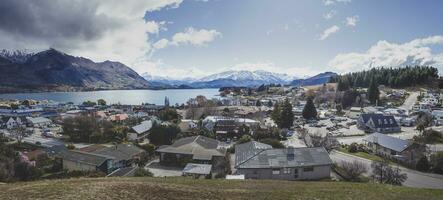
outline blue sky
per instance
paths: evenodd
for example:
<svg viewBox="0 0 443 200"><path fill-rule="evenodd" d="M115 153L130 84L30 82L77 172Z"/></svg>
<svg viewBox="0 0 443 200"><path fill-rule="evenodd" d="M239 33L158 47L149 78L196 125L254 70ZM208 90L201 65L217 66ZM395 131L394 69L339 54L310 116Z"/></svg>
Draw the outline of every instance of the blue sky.
<svg viewBox="0 0 443 200"><path fill-rule="evenodd" d="M309 75L328 70L334 70L328 63L338 54L357 52L363 53L379 41L384 40L390 43L403 44L418 38L424 38L443 34L443 26L441 26L443 1L415 1L411 0L373 1L353 0L325 5L325 1L307 0L210 0L206 2L196 1L186 1L177 8L145 13L145 21L168 21L167 29L149 39L154 42L163 38L170 38L176 33L191 27L198 29L216 30L222 35L201 46L190 45L172 46L157 50L152 55L151 60L161 60L161 67L166 69L177 67L214 72L233 68L246 63L256 66L262 64L264 69L270 69L274 68L278 71L289 73L295 73L300 72L300 76ZM325 30L336 25L339 30L320 41L321 36ZM357 18L356 23L352 27L345 22L348 17ZM434 54L442 51L441 45L431 45ZM346 72L346 69L340 69L339 72Z"/></svg>
<svg viewBox="0 0 443 200"><path fill-rule="evenodd" d="M5 48L19 49L24 47L34 50L54 47L75 55L87 57L96 61L109 60L118 60L131 67L138 72L175 78L198 77L227 70L255 70L259 69L289 74L301 77L325 71L333 71L342 73L360 70L373 66L387 66L398 67L417 64L430 65L443 69L443 11L443 1L436 0L233 0L133 0L123 3L117 0L79 0L70 2L68 7L59 2L49 1L44 9L32 9L47 4L30 5L33 1L15 5L23 12L11 13L18 19L27 19L21 15L32 13L32 30L0 24L0 44ZM66 34L49 35L40 29L52 26L54 30L66 30L66 24L76 23L76 29L69 29ZM23 1L6 0L5 5ZM43 10L47 13L52 10L53 15L38 12Z"/></svg>

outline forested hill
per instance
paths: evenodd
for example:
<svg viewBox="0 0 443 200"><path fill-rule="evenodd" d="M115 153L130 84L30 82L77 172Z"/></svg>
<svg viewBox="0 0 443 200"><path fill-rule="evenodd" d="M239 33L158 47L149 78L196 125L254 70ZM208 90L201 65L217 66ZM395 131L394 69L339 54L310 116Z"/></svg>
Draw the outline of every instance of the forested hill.
<svg viewBox="0 0 443 200"><path fill-rule="evenodd" d="M338 83L339 87L339 90L346 90L347 88L358 87L368 87L372 79L374 81L379 85L383 85L395 88L407 87L427 84L432 83L439 78L438 69L433 67L427 66L417 66L413 67L407 66L408 67L394 68L386 68L382 67L378 68L373 68L367 71L355 72L331 77L330 82L333 83Z"/></svg>

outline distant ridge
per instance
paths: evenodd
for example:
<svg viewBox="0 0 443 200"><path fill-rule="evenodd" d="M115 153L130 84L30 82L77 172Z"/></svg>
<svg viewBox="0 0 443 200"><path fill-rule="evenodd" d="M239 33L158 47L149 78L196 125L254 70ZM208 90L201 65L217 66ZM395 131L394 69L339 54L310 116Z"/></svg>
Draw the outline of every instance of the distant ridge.
<svg viewBox="0 0 443 200"><path fill-rule="evenodd" d="M152 88L149 82L144 79L133 70L120 62L106 61L97 63L82 57L75 57L53 49L49 49L35 54L28 54L21 52L15 52L1 51L0 56L0 92L22 92L45 91L68 91L91 90L128 89L145 89Z"/></svg>

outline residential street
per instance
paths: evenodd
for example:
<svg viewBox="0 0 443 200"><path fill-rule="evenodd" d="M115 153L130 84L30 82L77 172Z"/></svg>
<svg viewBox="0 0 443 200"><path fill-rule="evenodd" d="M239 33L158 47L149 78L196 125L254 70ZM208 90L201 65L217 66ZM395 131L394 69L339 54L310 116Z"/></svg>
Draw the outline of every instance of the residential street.
<svg viewBox="0 0 443 200"><path fill-rule="evenodd" d="M411 92L410 94L405 101L402 106L399 107L407 111L408 112L412 109L416 101L417 101L417 97L419 96L419 92Z"/></svg>
<svg viewBox="0 0 443 200"><path fill-rule="evenodd" d="M443 175L432 174L428 173L424 173L400 167L403 173L407 173L408 179L404 182L404 186L422 188L426 188L443 189ZM330 157L334 163L335 162L339 163L343 161L352 162L355 160L359 161L365 164L368 168L368 176L371 172L371 165L372 161L366 159L351 155L336 151L332 151L330 154Z"/></svg>

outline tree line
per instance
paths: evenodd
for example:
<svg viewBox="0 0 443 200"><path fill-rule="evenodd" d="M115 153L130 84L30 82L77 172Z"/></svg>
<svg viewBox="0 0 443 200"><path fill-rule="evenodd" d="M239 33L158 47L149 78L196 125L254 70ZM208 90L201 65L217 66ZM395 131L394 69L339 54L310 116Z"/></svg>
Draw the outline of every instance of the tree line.
<svg viewBox="0 0 443 200"><path fill-rule="evenodd" d="M395 88L406 87L427 84L432 82L439 78L438 69L433 67L427 66L406 66L408 67L396 68L384 68L386 67L375 68L358 72L354 72L336 76L335 77L331 77L330 82L333 83L338 83L337 89L340 91L345 91L351 88L361 87L365 88L369 87L371 82L375 82L379 84Z"/></svg>

